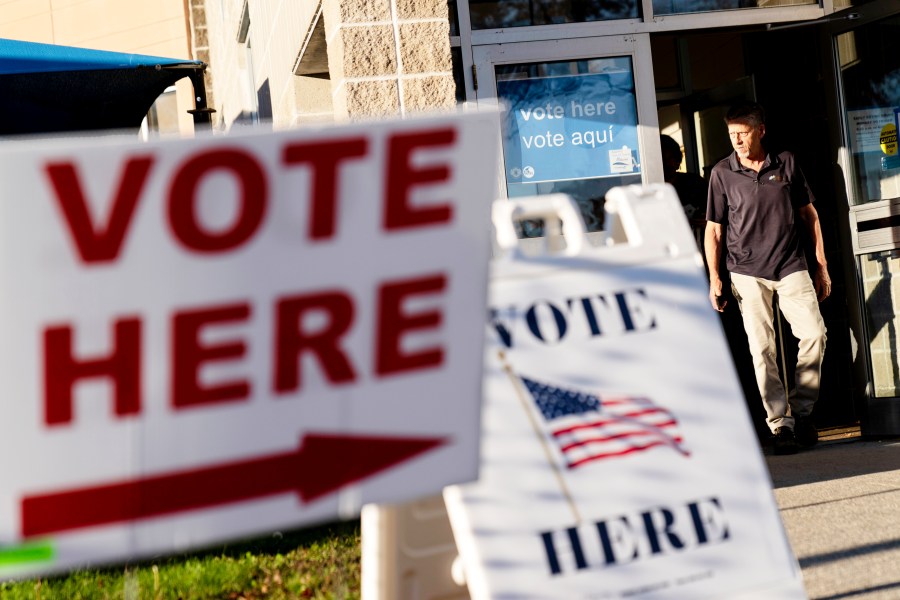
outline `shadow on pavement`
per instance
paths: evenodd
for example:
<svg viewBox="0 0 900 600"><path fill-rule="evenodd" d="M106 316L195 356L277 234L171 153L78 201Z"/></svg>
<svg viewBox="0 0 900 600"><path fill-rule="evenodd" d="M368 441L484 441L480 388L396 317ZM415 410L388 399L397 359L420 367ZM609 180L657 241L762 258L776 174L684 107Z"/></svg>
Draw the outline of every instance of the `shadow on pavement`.
<svg viewBox="0 0 900 600"><path fill-rule="evenodd" d="M879 585L837 594L836 595L822 596L819 597L815 600L840 600L858 598L864 595L900 589L900 582L888 584Z"/></svg>
<svg viewBox="0 0 900 600"><path fill-rule="evenodd" d="M900 438L881 440L860 440L847 442L823 443L794 455L782 456L765 455L774 489L883 472L900 470Z"/></svg>

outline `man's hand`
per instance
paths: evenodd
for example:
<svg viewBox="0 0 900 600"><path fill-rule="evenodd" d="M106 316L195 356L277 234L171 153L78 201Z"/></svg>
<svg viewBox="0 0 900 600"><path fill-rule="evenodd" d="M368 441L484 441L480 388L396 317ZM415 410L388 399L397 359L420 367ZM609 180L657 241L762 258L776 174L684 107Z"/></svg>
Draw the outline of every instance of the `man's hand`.
<svg viewBox="0 0 900 600"><path fill-rule="evenodd" d="M722 293L722 281L719 275L719 262L723 229L721 224L711 221L707 221L704 239L704 246L710 281L710 287L709 298L714 309L719 312L723 312L727 302Z"/></svg>
<svg viewBox="0 0 900 600"><path fill-rule="evenodd" d="M819 303L823 301L831 295L831 280L827 268L827 263L825 257L824 244L820 225L817 212L811 203L799 208L799 215L806 225L815 250L817 269L814 280L814 286Z"/></svg>
<svg viewBox="0 0 900 600"><path fill-rule="evenodd" d="M723 312L726 305L727 305L727 301L723 295L722 290L722 280L717 278L710 281L710 288L709 297L713 308L719 312Z"/></svg>
<svg viewBox="0 0 900 600"><path fill-rule="evenodd" d="M819 265L815 275L814 285L817 295L818 301L821 302L830 296L831 292L831 280L826 266Z"/></svg>

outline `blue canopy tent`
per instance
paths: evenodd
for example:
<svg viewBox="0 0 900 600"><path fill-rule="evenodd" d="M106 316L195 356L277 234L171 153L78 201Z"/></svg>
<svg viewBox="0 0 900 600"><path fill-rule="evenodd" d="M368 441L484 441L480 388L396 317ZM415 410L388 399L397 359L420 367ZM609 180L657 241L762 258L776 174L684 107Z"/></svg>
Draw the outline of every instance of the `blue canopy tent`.
<svg viewBox="0 0 900 600"><path fill-rule="evenodd" d="M207 66L203 62L78 48L4 39L0 39L0 135L133 128L137 128L157 97L182 77L189 77L193 84L197 107L191 111L196 124L209 124L211 110L207 108L203 72Z"/></svg>

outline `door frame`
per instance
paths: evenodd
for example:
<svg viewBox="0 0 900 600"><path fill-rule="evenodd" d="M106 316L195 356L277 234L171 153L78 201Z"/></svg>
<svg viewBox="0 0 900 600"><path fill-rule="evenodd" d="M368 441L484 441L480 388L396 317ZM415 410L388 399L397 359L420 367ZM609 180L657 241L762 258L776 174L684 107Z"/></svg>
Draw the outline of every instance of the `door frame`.
<svg viewBox="0 0 900 600"><path fill-rule="evenodd" d="M836 38L840 35L887 18L900 15L900 7L895 0L875 0L862 5L845 9L826 18L822 36L823 44L830 54L834 94L829 112L834 115L831 138L836 141L836 161L843 178L835 183L840 187L845 201L840 208L840 222L841 245L851 254L843 259L847 286L848 316L858 349L858 360L853 361L854 381L854 397L861 399L864 405L861 411L861 431L863 435L900 435L900 397L876 397L873 388L874 378L869 346L869 330L864 283L861 268L862 255L877 250L874 248L859 250L857 224L860 212L870 212L881 207L888 207L897 200L883 200L865 204L854 204L856 197L854 161L850 148L850 129L846 119L846 106Z"/></svg>
<svg viewBox="0 0 900 600"><path fill-rule="evenodd" d="M632 62L638 125L638 149L641 166L641 184L663 182L656 99L649 34L621 35L483 45L472 47L476 102L478 109L500 110L494 65L573 60L586 60L598 58L629 56ZM504 160L501 152L498 180L498 198L507 198L507 193Z"/></svg>

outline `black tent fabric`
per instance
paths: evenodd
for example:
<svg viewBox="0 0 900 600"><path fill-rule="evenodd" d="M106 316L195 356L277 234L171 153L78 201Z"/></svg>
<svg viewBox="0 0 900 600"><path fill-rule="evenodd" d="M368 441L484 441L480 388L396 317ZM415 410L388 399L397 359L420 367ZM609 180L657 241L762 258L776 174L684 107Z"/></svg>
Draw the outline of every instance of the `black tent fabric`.
<svg viewBox="0 0 900 600"><path fill-rule="evenodd" d="M203 62L140 55L119 53L0 39L0 135L82 131L108 129L137 128L155 100L168 87L183 77L191 77L197 99L196 122L208 122L202 73L206 66Z"/></svg>

